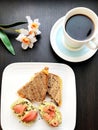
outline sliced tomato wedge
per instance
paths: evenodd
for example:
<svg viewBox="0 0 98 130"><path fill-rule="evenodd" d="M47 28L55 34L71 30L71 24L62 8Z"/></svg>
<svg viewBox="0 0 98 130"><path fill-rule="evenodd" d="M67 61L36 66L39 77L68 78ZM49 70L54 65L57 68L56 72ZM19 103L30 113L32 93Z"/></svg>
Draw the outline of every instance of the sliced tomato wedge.
<svg viewBox="0 0 98 130"><path fill-rule="evenodd" d="M51 106L47 106L43 108L43 111L47 113L49 113L51 111L55 112L55 107L50 105Z"/></svg>
<svg viewBox="0 0 98 130"><path fill-rule="evenodd" d="M34 121L37 117L38 113L37 112L32 110L33 111L30 111L22 117L21 121L22 119L22 121L27 123L28 122Z"/></svg>
<svg viewBox="0 0 98 130"><path fill-rule="evenodd" d="M22 114L26 108L28 106L21 104L16 104L13 108L14 112L18 114Z"/></svg>
<svg viewBox="0 0 98 130"><path fill-rule="evenodd" d="M49 115L53 118L55 117L55 112L51 111L50 111Z"/></svg>
<svg viewBox="0 0 98 130"><path fill-rule="evenodd" d="M53 120L52 119L52 118L48 113L44 113L43 118L47 121Z"/></svg>

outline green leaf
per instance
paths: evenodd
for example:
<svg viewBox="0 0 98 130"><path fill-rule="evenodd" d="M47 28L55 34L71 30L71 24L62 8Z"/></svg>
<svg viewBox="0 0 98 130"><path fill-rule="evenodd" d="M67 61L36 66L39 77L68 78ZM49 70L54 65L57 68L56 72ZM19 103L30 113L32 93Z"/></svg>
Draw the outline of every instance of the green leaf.
<svg viewBox="0 0 98 130"><path fill-rule="evenodd" d="M11 54L15 55L15 52L13 47L8 37L5 33L4 31L0 30L0 38L5 46Z"/></svg>
<svg viewBox="0 0 98 130"><path fill-rule="evenodd" d="M12 24L4 24L6 25L0 24L0 27L7 28L8 28L21 25L24 24L28 23L26 22L16 22Z"/></svg>

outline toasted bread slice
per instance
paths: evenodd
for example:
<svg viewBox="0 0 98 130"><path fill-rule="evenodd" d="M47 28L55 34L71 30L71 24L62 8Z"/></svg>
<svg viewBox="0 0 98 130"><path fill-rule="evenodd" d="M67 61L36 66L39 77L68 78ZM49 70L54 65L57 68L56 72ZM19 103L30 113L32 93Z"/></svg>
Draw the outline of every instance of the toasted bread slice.
<svg viewBox="0 0 98 130"><path fill-rule="evenodd" d="M62 99L62 82L61 78L57 75L50 73L48 75L48 93L51 97L57 104L59 107L61 105Z"/></svg>
<svg viewBox="0 0 98 130"><path fill-rule="evenodd" d="M43 101L45 99L47 91L48 87L47 89L48 85L48 67L46 67L40 72L36 73L34 77L20 89L19 89L17 93L23 98L29 99L30 101L34 102L38 101L37 102Z"/></svg>

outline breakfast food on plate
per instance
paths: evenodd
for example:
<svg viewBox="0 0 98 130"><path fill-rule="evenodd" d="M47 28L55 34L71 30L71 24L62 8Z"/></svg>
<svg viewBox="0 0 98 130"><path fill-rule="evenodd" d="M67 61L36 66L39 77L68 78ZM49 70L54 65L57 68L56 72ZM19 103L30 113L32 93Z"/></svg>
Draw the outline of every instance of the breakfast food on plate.
<svg viewBox="0 0 98 130"><path fill-rule="evenodd" d="M39 72L35 73L34 77L23 86L17 91L18 95L22 98L20 98L12 104L11 108L14 114L18 117L20 121L28 125L35 121L37 119L38 113L36 107L31 103L34 102L39 102L41 103L38 109L41 116L50 126L57 127L61 124L62 120L61 112L60 112L58 107L56 106L61 106L62 98L62 81L60 77L58 75L51 73L48 72L49 67L45 67L44 69ZM44 101L44 98L45 100L47 93L50 96L53 101L53 102L49 102ZM53 103L54 102L55 102L55 104Z"/></svg>
<svg viewBox="0 0 98 130"><path fill-rule="evenodd" d="M28 99L33 102L37 102L35 101L39 102L43 101L45 99L48 87L47 83L48 85L48 67L46 67L41 71L39 72L34 75L33 79L32 79L27 83L20 89L18 91L19 96L23 97L24 98Z"/></svg>
<svg viewBox="0 0 98 130"><path fill-rule="evenodd" d="M58 108L54 103L50 102L45 102L41 103L41 105L39 107L39 112L41 116L50 126L57 127L62 123L62 118L61 113Z"/></svg>
<svg viewBox="0 0 98 130"><path fill-rule="evenodd" d="M61 78L57 75L50 73L48 75L48 93L51 97L57 104L59 107L61 105L62 99L62 82Z"/></svg>
<svg viewBox="0 0 98 130"><path fill-rule="evenodd" d="M38 115L37 109L35 108L29 100L22 98L20 98L14 102L11 106L11 108L14 114L18 117L20 121L24 123L29 125L30 124L35 121Z"/></svg>
<svg viewBox="0 0 98 130"><path fill-rule="evenodd" d="M48 71L48 67L45 67L43 70L35 74L34 77L21 88L17 91L18 95L23 98L29 99L32 102L39 102L43 101L46 97L47 92L50 96L55 102L58 106L60 106L62 101L62 81L60 77L59 76L52 73L49 73Z"/></svg>

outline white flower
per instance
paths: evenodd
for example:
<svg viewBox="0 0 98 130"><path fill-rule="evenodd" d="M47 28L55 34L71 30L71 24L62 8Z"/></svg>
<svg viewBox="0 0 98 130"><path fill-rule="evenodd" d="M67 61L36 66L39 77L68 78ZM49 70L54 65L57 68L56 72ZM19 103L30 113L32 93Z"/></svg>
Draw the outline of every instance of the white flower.
<svg viewBox="0 0 98 130"><path fill-rule="evenodd" d="M35 19L33 22L30 16L26 16L26 18L28 22L28 30L23 28L15 31L19 33L20 33L18 37L17 36L16 40L21 42L22 43L21 46L25 51L28 47L31 48L32 48L35 42L37 41L36 36L37 35L41 34L40 30L39 29L40 24L38 19Z"/></svg>
<svg viewBox="0 0 98 130"><path fill-rule="evenodd" d="M22 43L21 46L25 51L28 47L31 48L32 48L34 44L37 40L35 36L34 38L32 35L25 36L27 35L22 34L18 34L20 35L16 38L16 40L21 42Z"/></svg>
<svg viewBox="0 0 98 130"><path fill-rule="evenodd" d="M22 28L23 29L19 29L17 32L21 33L19 34L24 34L25 36L32 35L34 38L35 34L34 31L30 30L32 31L30 31L26 29Z"/></svg>
<svg viewBox="0 0 98 130"><path fill-rule="evenodd" d="M26 35L30 34L28 33L30 32L26 29L22 28L23 29L19 29L19 33Z"/></svg>
<svg viewBox="0 0 98 130"><path fill-rule="evenodd" d="M35 34L36 35L40 35L41 33L40 29L39 31L40 22L39 24L39 19L34 19L34 21L32 20L30 16L26 16L26 18L28 22L28 29L29 31L33 31Z"/></svg>

